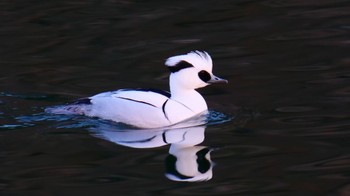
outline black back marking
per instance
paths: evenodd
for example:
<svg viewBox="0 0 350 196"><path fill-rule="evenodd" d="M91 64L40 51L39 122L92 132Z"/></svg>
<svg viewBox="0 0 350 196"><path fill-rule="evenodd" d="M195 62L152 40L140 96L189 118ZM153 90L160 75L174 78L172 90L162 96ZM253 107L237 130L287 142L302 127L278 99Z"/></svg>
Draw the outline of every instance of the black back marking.
<svg viewBox="0 0 350 196"><path fill-rule="evenodd" d="M201 80L207 83L211 78L211 76L207 71L203 70L199 72L198 75Z"/></svg>
<svg viewBox="0 0 350 196"><path fill-rule="evenodd" d="M121 91L135 91L148 92L152 92L160 94L169 98L171 97L171 95L168 91L158 90L160 89L146 88L137 88L133 89L121 89Z"/></svg>
<svg viewBox="0 0 350 196"><path fill-rule="evenodd" d="M193 65L185 61L181 61L176 64L177 65L172 66L168 66L168 70L169 69L171 73L174 73L186 68L194 67Z"/></svg>
<svg viewBox="0 0 350 196"><path fill-rule="evenodd" d="M162 134L162 138L164 143L168 144L167 140L166 139L166 132L163 132Z"/></svg>
<svg viewBox="0 0 350 196"><path fill-rule="evenodd" d="M142 101L132 99L124 97L116 97L118 98L131 101L144 104L149 105L153 107L158 107L150 103Z"/></svg>
<svg viewBox="0 0 350 196"><path fill-rule="evenodd" d="M146 143L151 141L158 136L154 136L152 137L141 140L133 141L120 141L118 142L125 143L130 143L128 144L137 143Z"/></svg>
<svg viewBox="0 0 350 196"><path fill-rule="evenodd" d="M163 103L162 108L162 110L164 115L167 120L169 120L169 119L165 111L165 107L167 102L168 102L169 99L168 99Z"/></svg>

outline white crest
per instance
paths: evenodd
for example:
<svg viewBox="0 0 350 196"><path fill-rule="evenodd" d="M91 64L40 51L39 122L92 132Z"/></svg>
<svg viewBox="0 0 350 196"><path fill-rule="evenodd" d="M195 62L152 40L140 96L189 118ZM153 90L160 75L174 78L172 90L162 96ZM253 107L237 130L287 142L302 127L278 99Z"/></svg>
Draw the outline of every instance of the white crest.
<svg viewBox="0 0 350 196"><path fill-rule="evenodd" d="M171 57L166 60L165 65L170 66L168 67L176 66L179 62L184 61L185 61L188 63L189 63L195 67L201 69L205 69L211 71L213 66L211 57L210 56L207 52L203 51L199 51L195 50L197 51L192 51L189 53L182 55L175 56Z"/></svg>

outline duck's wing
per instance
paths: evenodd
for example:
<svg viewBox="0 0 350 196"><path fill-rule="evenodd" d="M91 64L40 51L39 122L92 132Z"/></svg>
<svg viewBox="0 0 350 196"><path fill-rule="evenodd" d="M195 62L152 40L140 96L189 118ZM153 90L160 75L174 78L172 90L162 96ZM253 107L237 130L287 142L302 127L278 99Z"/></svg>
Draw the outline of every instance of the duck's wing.
<svg viewBox="0 0 350 196"><path fill-rule="evenodd" d="M144 89L138 88L140 89L122 89L115 91L107 92L98 94L89 98L91 103L95 103L95 100L106 98L120 99L128 101L130 101L130 104L136 103L141 104L143 104L151 106L160 108L163 106L164 102L168 100L170 97L170 93L166 91L164 91L153 89ZM82 102L90 102L83 99Z"/></svg>
<svg viewBox="0 0 350 196"><path fill-rule="evenodd" d="M116 91L112 91L100 93L93 96L89 97L82 98L75 101L66 105L59 106L46 108L45 111L50 113L61 114L88 114L95 108L101 105L110 105L112 110L115 108L111 105L122 100L125 106L125 101L129 103L130 107L138 107L142 105L146 105L151 106L158 108L162 108L163 104L170 98L170 92L153 89L139 89L121 89ZM116 103L116 108L118 105Z"/></svg>
<svg viewBox="0 0 350 196"><path fill-rule="evenodd" d="M89 109L90 110L85 110L84 114L90 116L97 117L105 119L112 120L116 122L121 122L139 127L148 128L152 128L170 125L172 123L167 117L165 113L164 108L165 103L169 100L169 94L165 92L151 89L122 89L122 90L107 92L98 94L89 98L91 103Z"/></svg>
<svg viewBox="0 0 350 196"><path fill-rule="evenodd" d="M166 126L174 123L168 116L165 110L166 103L169 101L170 96L169 92L150 89L121 89L121 90L106 92L89 97L80 99L70 104L46 109L47 112L58 114L75 114L91 116L123 123L145 128L152 128Z"/></svg>

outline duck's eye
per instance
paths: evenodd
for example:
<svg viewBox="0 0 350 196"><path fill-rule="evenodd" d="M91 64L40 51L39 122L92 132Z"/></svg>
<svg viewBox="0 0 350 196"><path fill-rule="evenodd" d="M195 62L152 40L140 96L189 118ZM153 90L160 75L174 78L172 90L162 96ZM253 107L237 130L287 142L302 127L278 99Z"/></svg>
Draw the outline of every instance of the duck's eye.
<svg viewBox="0 0 350 196"><path fill-rule="evenodd" d="M207 71L203 70L199 72L198 75L201 80L205 82L208 82L211 78L211 76Z"/></svg>

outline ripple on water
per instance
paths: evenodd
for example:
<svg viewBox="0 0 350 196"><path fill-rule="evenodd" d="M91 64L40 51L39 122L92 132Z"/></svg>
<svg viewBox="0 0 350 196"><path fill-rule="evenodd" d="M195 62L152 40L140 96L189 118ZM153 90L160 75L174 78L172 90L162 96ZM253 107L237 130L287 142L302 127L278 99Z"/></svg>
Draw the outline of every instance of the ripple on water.
<svg viewBox="0 0 350 196"><path fill-rule="evenodd" d="M31 124L3 124L5 125L0 125L0 129L5 130L10 130L23 128L31 126Z"/></svg>
<svg viewBox="0 0 350 196"><path fill-rule="evenodd" d="M274 118L275 121L286 123L299 124L311 124L326 123L333 122L335 119L336 118L331 116L327 116L309 115L311 116L303 115L299 115L301 116L286 117L278 118Z"/></svg>
<svg viewBox="0 0 350 196"><path fill-rule="evenodd" d="M279 115L278 116L271 119L272 121L285 123L302 124L307 124L320 123L324 124L342 119L343 117L328 115L323 115L315 114L314 112L318 110L320 110L320 108L311 106L303 105L299 105L301 106L284 106L275 108L274 110L275 112L287 114L283 116ZM314 113L309 113L309 112L313 112Z"/></svg>
<svg viewBox="0 0 350 196"><path fill-rule="evenodd" d="M282 69L283 71L300 72L306 72L321 71L328 70L332 68L332 66L330 65L306 65L302 66L294 66L286 67Z"/></svg>
<svg viewBox="0 0 350 196"><path fill-rule="evenodd" d="M345 168L346 169L350 169L350 157L349 155L345 155L343 156L339 156L326 159L309 163L295 166L289 168L290 171L298 171L302 172L309 171L330 170L334 170L341 169L343 172Z"/></svg>
<svg viewBox="0 0 350 196"><path fill-rule="evenodd" d="M208 122L206 123L209 125L221 124L225 123L234 119L234 117L227 115L223 113L211 110L209 110L209 113L207 119Z"/></svg>
<svg viewBox="0 0 350 196"><path fill-rule="evenodd" d="M303 40L312 40L328 38L336 36L345 34L345 31L341 30L329 29L314 29L312 30L307 30L301 31L301 30L289 32L288 33L272 35L266 38L267 40L272 41L284 41Z"/></svg>
<svg viewBox="0 0 350 196"><path fill-rule="evenodd" d="M308 1L298 0L266 0L268 1L263 1L263 4L268 6L277 7L290 7L301 6L305 7L312 6L325 6L331 4L346 2L348 1L346 0L342 0L326 1L312 0Z"/></svg>
<svg viewBox="0 0 350 196"><path fill-rule="evenodd" d="M219 149L219 150L215 155L216 158L223 158L235 156L259 156L269 154L276 152L276 149L271 147L266 146L250 145L229 145L231 146L227 146L220 148Z"/></svg>
<svg viewBox="0 0 350 196"><path fill-rule="evenodd" d="M291 113L306 112L318 110L318 108L309 106L287 106L283 107L279 107L275 109L275 111L285 113Z"/></svg>
<svg viewBox="0 0 350 196"><path fill-rule="evenodd" d="M20 93L2 92L0 92L0 96L7 97L18 98L22 99L39 100L52 98L53 96L45 94L35 93L28 93L24 94Z"/></svg>

